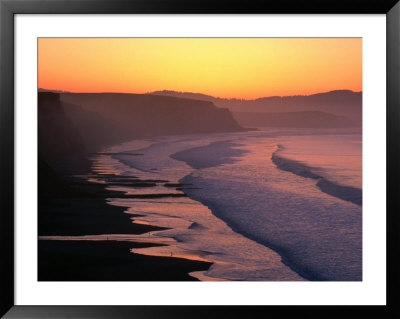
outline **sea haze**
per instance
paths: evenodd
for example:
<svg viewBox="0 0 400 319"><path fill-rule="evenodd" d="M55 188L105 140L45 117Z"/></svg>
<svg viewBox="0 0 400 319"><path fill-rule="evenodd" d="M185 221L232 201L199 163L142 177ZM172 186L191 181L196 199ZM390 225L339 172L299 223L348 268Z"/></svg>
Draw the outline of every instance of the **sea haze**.
<svg viewBox="0 0 400 319"><path fill-rule="evenodd" d="M134 253L149 255L180 257L214 262L209 270L190 274L202 280L284 280L288 281L303 280L362 281L362 220L361 133L359 129L261 129L260 131L217 134L185 135L134 141L117 145L93 157L93 170L101 175L110 172L114 174L138 176L141 180L155 180L157 185L145 189L145 194L176 194L157 198L116 198L108 200L108 204L127 207L134 223L144 223L169 228L142 235L133 235L129 239L166 244L158 247L133 249ZM122 186L109 186L129 194L143 194L144 190L136 187ZM136 157L130 154L143 154Z"/></svg>

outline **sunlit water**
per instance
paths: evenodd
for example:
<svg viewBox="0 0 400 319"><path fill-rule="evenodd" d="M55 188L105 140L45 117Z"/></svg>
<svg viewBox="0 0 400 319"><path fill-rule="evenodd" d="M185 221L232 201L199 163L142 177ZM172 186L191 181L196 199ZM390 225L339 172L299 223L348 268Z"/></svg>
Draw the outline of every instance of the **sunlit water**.
<svg viewBox="0 0 400 319"><path fill-rule="evenodd" d="M125 186L109 186L109 189L123 191L128 194L186 194L190 197L138 199L116 198L107 200L110 205L129 207L125 213L132 214L132 222L167 227L171 229L138 235L107 235L113 240L142 241L167 244L159 247L133 249L133 253L209 261L213 263L209 270L190 274L202 280L280 280L291 281L308 279L315 280L361 280L362 269L361 250L362 206L322 191L316 182L323 178L335 184L361 190L361 135L354 131L267 130L255 132L221 134L174 136L150 140L131 141L108 149L94 158L93 170L100 176L90 180L94 182L104 182L100 174L114 174L126 176L135 176L143 180L161 180L156 187L141 188ZM286 170L278 168L271 158L276 151L280 157L299 163L317 175L319 179L305 177ZM164 186L166 182L183 184L182 190ZM134 156L126 153L139 153L144 155Z"/></svg>

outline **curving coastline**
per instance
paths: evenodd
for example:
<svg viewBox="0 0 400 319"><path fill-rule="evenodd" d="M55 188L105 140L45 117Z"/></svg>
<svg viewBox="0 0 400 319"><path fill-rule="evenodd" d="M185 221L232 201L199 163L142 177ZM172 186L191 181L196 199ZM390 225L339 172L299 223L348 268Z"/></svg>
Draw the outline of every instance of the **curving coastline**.
<svg viewBox="0 0 400 319"><path fill-rule="evenodd" d="M189 149L170 155L172 158L183 161L197 170L179 180L180 184L192 184L197 189L182 188L188 197L208 207L213 215L225 222L232 230L274 251L280 255L282 263L304 278L313 281L348 281L361 280L362 276L359 255L359 239L357 229L360 218L358 213L360 204L354 205L350 203L358 199L352 198L346 202L341 202L340 193L333 196L335 188L330 185L330 181L315 173L307 166L299 162L295 165L279 156L271 143L269 156L275 158L266 165L266 169L255 174L245 160L234 159L219 161L205 157L207 153L213 156L214 142L199 148ZM279 180L286 185L292 181L308 187L313 185L307 179L315 180L320 183L311 198L303 197L303 193L286 193L283 188L275 190L267 185ZM246 169L254 177L247 181L229 176L233 169L239 172ZM226 154L234 154L234 147L240 145L229 141L217 144ZM277 163L284 169L299 177L281 176ZM235 155L247 159L246 151ZM260 153L259 161L265 161L265 155ZM257 221L260 217L267 222L262 225ZM338 189L345 192L349 189L339 185ZM234 173L235 176L252 176L241 173ZM198 161L202 158L207 159L199 165ZM238 166L234 167L230 165L239 161ZM224 171L229 175L217 175ZM344 214L347 208L349 214ZM224 181L224 176L229 179ZM324 187L330 188L324 191Z"/></svg>

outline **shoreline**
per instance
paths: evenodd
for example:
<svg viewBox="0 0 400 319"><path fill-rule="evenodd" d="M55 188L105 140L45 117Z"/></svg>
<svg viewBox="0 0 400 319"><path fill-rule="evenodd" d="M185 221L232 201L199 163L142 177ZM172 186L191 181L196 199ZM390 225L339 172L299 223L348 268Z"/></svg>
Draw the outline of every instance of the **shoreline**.
<svg viewBox="0 0 400 319"><path fill-rule="evenodd" d="M150 239L151 229L156 232L161 230L161 234L174 234L174 231L180 231L179 225L177 228L173 222L168 221L156 222L160 220L151 215L157 216L157 211L153 212L146 204L142 207L133 201L133 207L129 204L132 198L143 199L144 204L153 197L157 203L157 198L161 198L161 202L173 201L173 199L162 199L164 197L187 197L186 200L193 200L210 210L212 214L230 228L234 233L243 235L246 238L273 251L279 259L280 265L285 265L284 269L290 269L293 274L303 279L314 281L335 281L312 265L302 265L301 261L293 250L286 249L277 242L271 244L270 239L263 239L263 236L258 236L247 232L237 224L231 220L225 218L223 213L212 199L214 197L209 198L195 195L197 193L189 190L193 188L194 183L191 179L196 177L182 174L177 179L174 176L154 167L160 167L150 161L144 159L137 159L158 174L143 174L134 170L126 176L123 172L128 172L129 168L104 162L98 161L98 166L92 175L87 175L81 180L88 180L90 183L80 183L80 187L87 189L91 189L90 195L84 196L80 195L78 200L82 205L82 198L86 201L100 201L101 211L106 205L109 210L115 209L124 219L123 226L121 218L121 224L117 231L110 231L110 225L108 225L108 232L98 232L97 235L103 235L96 238L93 232L85 232L74 235L91 235L92 239L85 238L81 241L103 241L100 245L109 245L109 243L104 242L105 234L109 234L110 238L114 235L115 246L124 245L120 242L130 242L134 253L149 258L155 257L160 258L175 259L180 258L186 261L191 260L205 262L209 266L203 270L211 273L217 267L209 268L212 265L218 264L218 262L213 263L213 259L206 260L186 258L185 254L179 254L177 251L169 250L169 246L174 247L174 245L167 242L163 242L155 241ZM219 161L206 162L205 167L222 165L225 161L231 163L230 156L222 156ZM203 146L193 148L199 151L200 155L204 149L213 148L217 145L220 149L222 141ZM189 156L184 160L173 157L177 154L186 154L191 149L186 149L169 155L169 157L186 162L192 157ZM237 145L230 141L226 141L228 148L222 153L232 155L230 148ZM202 271L186 271L185 275L193 274L198 280ZM147 237L148 232L149 238L140 238L137 242L137 236L131 236L129 239L129 234L143 234ZM175 212L173 218L178 218L183 216L183 220L188 220L184 217L192 215L180 215ZM171 238L174 240L180 237L161 235L162 238ZM157 149L153 153L145 156L158 156ZM130 231L122 233L122 227L124 227ZM196 223L188 226L189 229L194 228ZM193 220L187 219L190 221L197 220L197 216L192 216ZM142 243L149 246L137 246L138 243ZM274 169L278 168L272 160ZM133 187L134 191L125 191ZM78 241L83 238L76 238L73 240ZM132 167L136 169L136 161ZM127 211L127 206L133 210ZM125 233L126 239L121 238ZM207 251L207 249L200 249L200 251ZM96 223L96 229L100 224ZM58 234L46 234L49 236ZM350 278L344 281L352 281ZM93 191L93 187L98 189ZM142 211L145 215L140 215ZM127 223L127 218L131 219ZM109 199L108 203L104 200ZM145 212L148 208L148 214ZM121 200L118 205L119 198ZM132 217L136 217L134 221ZM200 265L192 265L196 267ZM89 221L91 216L88 216Z"/></svg>
<svg viewBox="0 0 400 319"><path fill-rule="evenodd" d="M207 270L213 264L206 262L174 257L147 256L131 252L131 249L160 246L160 244L119 240L48 240L41 238L38 242L38 281L198 281L189 274ZM119 207L108 204L107 198L118 197L125 198L124 193L106 189L109 184L99 184L85 181L76 177L65 180L56 182L57 186L50 189L42 189L39 194L38 227L38 236L75 236L116 234L135 235L145 234L154 231L165 230L166 228L132 222L132 215L125 213L126 207Z"/></svg>
<svg viewBox="0 0 400 319"><path fill-rule="evenodd" d="M39 245L38 280L41 281L196 281L197 279L188 273L207 270L210 264L204 262L188 260L182 258L149 256L132 253L130 250L134 248L140 248L156 246L155 244L140 243L120 241L54 240L39 240Z"/></svg>
<svg viewBox="0 0 400 319"><path fill-rule="evenodd" d="M262 233L265 229L254 224L256 223L251 224L259 232L252 232L252 230L244 221L246 219L240 216L240 210L235 210L236 214L235 218L228 218L229 210L225 209L224 202L227 206L225 207L230 207L230 203L226 200L221 202L219 197L224 197L220 190L225 191L227 188L227 194L234 194L239 191L240 192L241 181L232 184L237 186L236 187L229 184L219 183L217 178L214 177L214 171L212 170L207 174L207 170L203 175L200 173L195 173L187 175L178 181L183 184L188 183L200 189L206 189L203 191L193 191L183 188L183 190L188 196L191 199L201 203L209 209L215 217L223 221L235 232L240 234L247 238L272 250L280 256L281 262L303 278L312 281L359 281L358 267L351 268L352 273L346 267L351 262L350 266L357 265L352 259L342 254L340 249L333 253L323 251L325 248L320 245L315 248L311 244L308 246L300 241L299 245L293 240L290 245L285 247L280 239L281 235L286 239L290 240L295 237L290 237L290 227L288 232L281 234L280 233L276 234ZM307 177L312 179L316 179L319 184L315 186L320 189L315 190L316 195L322 193L330 196L335 201L339 200L352 203L342 204L350 207L362 206L361 202L355 202L350 198L346 198L344 199L341 193L346 193L350 188L348 187L334 188L335 193L331 190L321 190L321 177L311 173L310 171L305 169L305 165L298 165L297 170L299 172L286 169L294 175L298 175L301 177ZM203 167L199 167L196 162L200 156L196 152L198 153L199 147L194 147L177 153L172 154L172 158L183 161L188 165L195 168L207 168L220 165L225 163L216 163L207 159L201 163ZM316 258L310 262L305 262L297 252L297 247L302 248L306 253L309 251L313 252L313 248L317 253L323 253L320 255L326 258L322 263ZM274 156L276 156L276 149L273 149L271 145L272 158L267 159L269 164L273 170L277 169L276 180L280 180L279 170L284 170L274 160ZM344 258L340 260L339 266L328 268L331 265L329 259L331 255L342 257ZM357 253L357 238L350 242L353 237L345 237L344 242L348 238L349 245L353 244L348 247ZM275 203L273 197L264 197L261 192L257 198L257 199L269 198L268 202L264 199L263 203L268 206L270 202ZM212 143L203 148L205 153L209 152L212 148ZM224 170L221 168L221 174L229 174L230 170L228 168ZM327 224L325 219L321 219L320 225L323 227ZM297 232L302 236L308 240L309 237L301 232ZM289 207L293 211L298 207L293 205ZM331 231L334 236L334 228L329 229L327 226L327 231ZM248 165L258 163L257 161L253 162L250 161ZM238 174L234 176L244 177L245 175ZM287 210L287 216L290 216L291 211ZM284 223L284 220L277 218L279 222ZM263 160L264 158L264 154L261 155L257 153ZM207 184L207 178L209 178L211 182ZM241 207L239 201L234 202ZM320 209L321 213L325 213L324 209ZM211 191L208 191L208 186L211 186ZM245 213L247 206L243 205ZM349 222L357 221L359 219L354 219ZM253 197L246 197L250 201ZM218 169L215 173L216 177L218 174ZM298 220L302 221L300 214ZM202 182L202 178L204 178L204 183ZM256 191L259 189L255 188L253 189ZM280 205L282 201L276 204ZM353 210L355 211L359 208L355 208ZM275 146L278 142L274 142ZM270 166L266 166L267 170ZM237 182L234 178L233 182ZM328 237L332 239L336 237ZM329 236L332 233L328 232ZM324 215L326 219L327 214ZM310 249L307 248L311 245ZM349 219L343 219L347 221ZM286 226L282 224L284 228ZM224 153L229 153L228 151Z"/></svg>
<svg viewBox="0 0 400 319"><path fill-rule="evenodd" d="M290 259L285 254L283 250L271 244L265 242L257 238L250 235L246 232L240 230L233 222L226 218L221 214L218 213L218 208L214 205L207 201L203 199L198 198L192 194L188 194L186 193L188 197L194 200L199 202L203 205L207 207L211 211L213 215L225 222L233 231L244 236L249 239L270 249L277 253L281 258L282 263L288 267L300 276L305 279L311 281L325 281L327 280L320 277L320 276L310 271L305 270L295 265L295 263L290 261ZM179 181L182 183L188 183L187 179L192 177L190 175L186 176Z"/></svg>

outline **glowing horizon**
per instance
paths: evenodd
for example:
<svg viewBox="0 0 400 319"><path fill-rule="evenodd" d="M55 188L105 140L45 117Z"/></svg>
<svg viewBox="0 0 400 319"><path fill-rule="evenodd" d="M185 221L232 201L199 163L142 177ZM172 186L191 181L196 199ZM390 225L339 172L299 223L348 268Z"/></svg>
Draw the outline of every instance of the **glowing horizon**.
<svg viewBox="0 0 400 319"><path fill-rule="evenodd" d="M231 100L235 100L249 101L258 99L262 98L277 97L288 97L305 96L309 96L315 94L321 94L328 93L334 91L350 91L354 93L362 93L362 90L356 91L345 89L340 89L321 92L317 92L308 94L300 94L284 95L278 96L280 95L262 96L250 98L222 97L205 94L201 92L190 92L184 91L166 90L160 90L148 92L112 92L104 91L88 92L84 91L80 92L68 91L38 87L38 90L42 90L52 92L72 93L81 94L91 94L89 93L96 94L94 93L103 94L151 94L155 92L172 92L184 94L201 94L209 96L216 98Z"/></svg>
<svg viewBox="0 0 400 319"><path fill-rule="evenodd" d="M308 95L338 90L362 91L362 38L357 38L38 38L38 88L63 91L93 93L105 92L142 94L167 90L181 92L200 93L222 98L251 99L270 96L283 96Z"/></svg>

